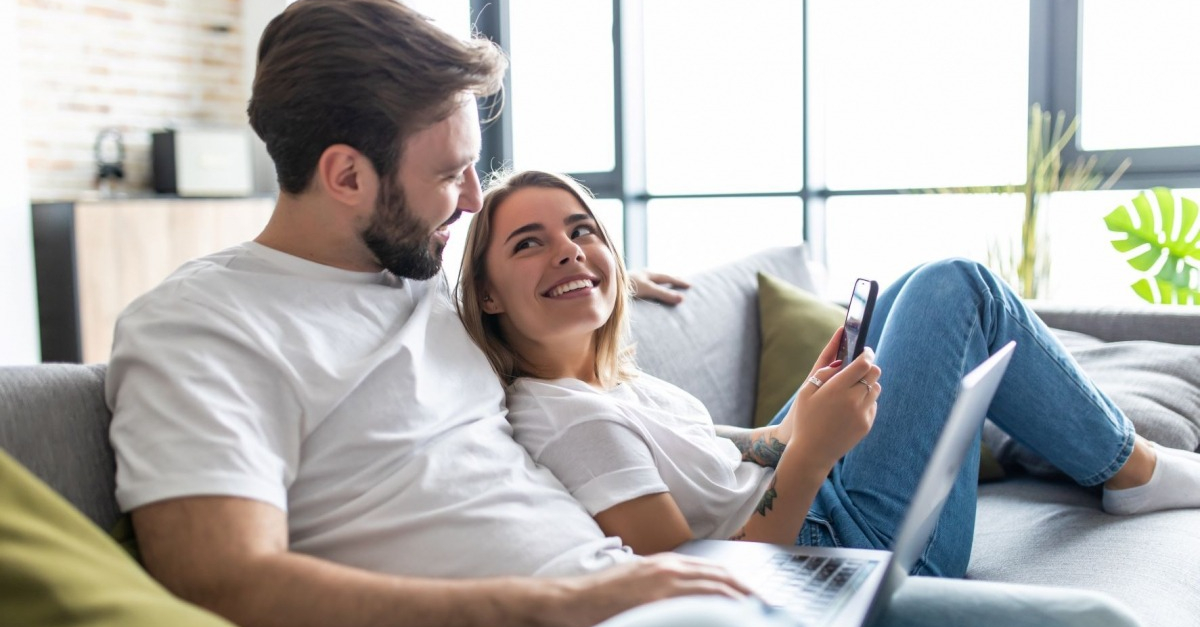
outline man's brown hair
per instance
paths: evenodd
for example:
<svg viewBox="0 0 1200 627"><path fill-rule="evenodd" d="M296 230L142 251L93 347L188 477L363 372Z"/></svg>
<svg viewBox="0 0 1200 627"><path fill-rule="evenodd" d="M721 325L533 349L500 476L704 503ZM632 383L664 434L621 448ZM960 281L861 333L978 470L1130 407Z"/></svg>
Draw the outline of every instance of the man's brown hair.
<svg viewBox="0 0 1200 627"><path fill-rule="evenodd" d="M450 115L464 92L487 97L500 92L507 61L498 47L484 39L459 40L411 9L392 0L298 0L270 22L260 40L255 78L248 110L251 127L262 138L275 165L281 190L297 195L307 189L321 153L332 144L346 144L365 154L382 178L396 172L404 138Z"/></svg>

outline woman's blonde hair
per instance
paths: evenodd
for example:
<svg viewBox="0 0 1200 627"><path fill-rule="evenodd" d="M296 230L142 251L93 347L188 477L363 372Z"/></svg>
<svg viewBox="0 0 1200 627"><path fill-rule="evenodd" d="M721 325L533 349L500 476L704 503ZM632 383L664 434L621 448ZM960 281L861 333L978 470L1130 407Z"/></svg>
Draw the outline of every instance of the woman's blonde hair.
<svg viewBox="0 0 1200 627"><path fill-rule="evenodd" d="M504 336L498 315L484 312L482 303L488 281L487 254L491 238L494 213L514 192L527 188L561 189L571 194L597 224L604 242L614 257L616 275L612 278L616 292L615 304L611 316L593 335L596 358L596 374L602 386L607 387L629 380L635 375L631 346L626 345L628 300L632 291L621 255L615 248L603 224L597 220L589 202L593 197L589 190L570 177L550 172L527 170L515 172L497 172L488 177L482 207L469 226L457 291L456 307L467 332L485 354L496 373L507 384L521 376L539 377L540 368L515 351Z"/></svg>

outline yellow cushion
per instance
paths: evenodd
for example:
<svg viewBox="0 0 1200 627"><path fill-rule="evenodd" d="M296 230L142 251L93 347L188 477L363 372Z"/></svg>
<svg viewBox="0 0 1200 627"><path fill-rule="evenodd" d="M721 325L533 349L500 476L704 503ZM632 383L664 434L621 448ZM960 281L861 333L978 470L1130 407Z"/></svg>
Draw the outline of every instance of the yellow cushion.
<svg viewBox="0 0 1200 627"><path fill-rule="evenodd" d="M118 544L49 487L4 452L0 453L0 624L48 627L233 627L225 620L176 598L152 579Z"/></svg>
<svg viewBox="0 0 1200 627"><path fill-rule="evenodd" d="M754 426L762 426L767 424L807 377L818 356L835 331L844 321L845 309L771 275L759 272L757 276L761 340Z"/></svg>

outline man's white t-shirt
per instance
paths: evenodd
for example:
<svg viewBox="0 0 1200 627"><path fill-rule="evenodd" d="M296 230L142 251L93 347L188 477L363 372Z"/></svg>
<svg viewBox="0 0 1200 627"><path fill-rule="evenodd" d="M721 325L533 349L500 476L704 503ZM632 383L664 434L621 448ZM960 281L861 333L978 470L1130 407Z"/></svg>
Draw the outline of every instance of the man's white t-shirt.
<svg viewBox="0 0 1200 627"><path fill-rule="evenodd" d="M408 282L386 272L353 272L320 265L251 242L190 262L126 309L119 319L106 384L107 401L114 414L110 435L117 455L117 499L124 512L170 498L212 495L239 497L266 502L287 513L290 549L339 563L392 574L455 577L574 574L595 571L632 558L616 538L606 538L589 515L547 470L534 464L514 439L506 417L502 386L456 316L443 281Z"/></svg>
<svg viewBox="0 0 1200 627"><path fill-rule="evenodd" d="M508 387L509 421L513 424L516 440L530 452L536 462L550 468L592 515L641 496L669 491L688 523L695 538L728 539L741 528L767 488L774 471L743 460L740 452L730 440L716 435L711 416L699 400L675 386L642 372L637 378L602 391L576 379L541 380L522 377Z"/></svg>

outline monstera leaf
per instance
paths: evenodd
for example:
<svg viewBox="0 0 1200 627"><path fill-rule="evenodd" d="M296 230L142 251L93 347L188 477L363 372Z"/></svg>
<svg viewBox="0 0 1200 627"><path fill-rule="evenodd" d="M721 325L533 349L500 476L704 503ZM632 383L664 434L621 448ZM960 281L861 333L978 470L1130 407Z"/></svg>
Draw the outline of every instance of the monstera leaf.
<svg viewBox="0 0 1200 627"><path fill-rule="evenodd" d="M1143 299L1152 303L1200 304L1200 225L1197 202L1182 197L1178 207L1170 189L1152 188L1154 203L1142 192L1132 201L1133 211L1121 204L1104 218L1108 228L1113 233L1112 246L1125 256L1128 263L1143 276L1130 286Z"/></svg>

